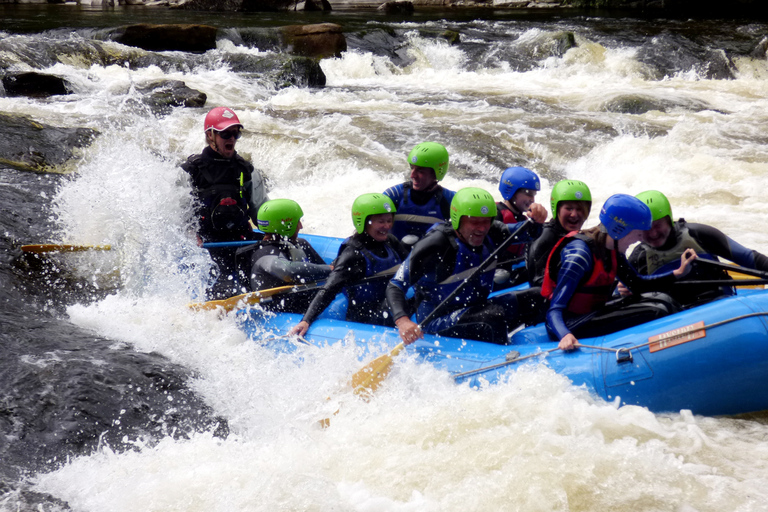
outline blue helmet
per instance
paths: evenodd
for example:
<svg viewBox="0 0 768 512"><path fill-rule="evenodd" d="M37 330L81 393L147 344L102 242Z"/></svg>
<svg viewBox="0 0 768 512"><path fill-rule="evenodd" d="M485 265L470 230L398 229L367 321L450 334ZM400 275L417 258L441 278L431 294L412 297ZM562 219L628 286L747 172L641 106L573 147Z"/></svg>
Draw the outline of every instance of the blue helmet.
<svg viewBox="0 0 768 512"><path fill-rule="evenodd" d="M641 200L626 194L615 194L607 199L600 212L599 218L611 238L618 240L624 237L632 230L650 230L652 223L652 214L650 208Z"/></svg>
<svg viewBox="0 0 768 512"><path fill-rule="evenodd" d="M528 168L522 167L509 167L502 174L499 185L499 190L504 200L510 200L520 188L539 191L540 189L540 180L537 174Z"/></svg>

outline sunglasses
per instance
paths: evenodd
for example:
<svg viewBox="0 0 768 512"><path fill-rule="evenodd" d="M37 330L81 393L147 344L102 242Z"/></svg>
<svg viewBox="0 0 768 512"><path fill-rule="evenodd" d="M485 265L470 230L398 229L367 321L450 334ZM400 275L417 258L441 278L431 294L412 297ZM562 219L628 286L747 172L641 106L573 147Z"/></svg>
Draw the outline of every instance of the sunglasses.
<svg viewBox="0 0 768 512"><path fill-rule="evenodd" d="M240 131L223 131L219 132L216 132L220 138L224 139L225 140L230 140L233 136L235 140L238 140L241 136L242 135Z"/></svg>

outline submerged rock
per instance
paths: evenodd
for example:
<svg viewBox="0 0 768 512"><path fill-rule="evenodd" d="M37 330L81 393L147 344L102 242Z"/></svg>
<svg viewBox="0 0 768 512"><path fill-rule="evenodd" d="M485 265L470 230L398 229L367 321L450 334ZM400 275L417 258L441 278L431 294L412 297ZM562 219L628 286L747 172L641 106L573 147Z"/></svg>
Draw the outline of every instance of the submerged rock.
<svg viewBox="0 0 768 512"><path fill-rule="evenodd" d="M340 25L329 23L285 26L281 29L284 41L290 52L301 56L318 58L333 57L341 57L341 53L347 50L347 44Z"/></svg>
<svg viewBox="0 0 768 512"><path fill-rule="evenodd" d="M178 24L164 24L160 25L148 24L138 24L118 28L108 31L108 38L125 45L137 47L149 51L179 51L197 53L216 48L217 28L212 26L204 25Z"/></svg>

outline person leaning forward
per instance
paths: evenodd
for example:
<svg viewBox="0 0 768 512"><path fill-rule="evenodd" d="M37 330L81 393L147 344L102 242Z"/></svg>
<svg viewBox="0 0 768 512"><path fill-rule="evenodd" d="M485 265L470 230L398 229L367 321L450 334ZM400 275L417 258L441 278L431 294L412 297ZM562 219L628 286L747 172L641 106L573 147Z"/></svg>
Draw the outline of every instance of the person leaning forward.
<svg viewBox="0 0 768 512"><path fill-rule="evenodd" d="M712 226L695 223L687 223L683 218L673 222L672 208L667 197L659 191L651 190L640 193L636 196L651 209L653 221L651 227L643 233L642 243L632 251L629 260L638 273L645 275L653 275L677 268L680 263L680 256L687 249L694 249L700 259L718 260L719 256L746 268L768 271L768 257L758 252L745 247ZM733 288L728 286L717 287L692 285L670 289L668 293L683 305L689 305L697 302L735 293ZM684 280L725 281L731 279L725 271L715 266L697 263ZM622 294L626 294L626 290L622 287Z"/></svg>
<svg viewBox="0 0 768 512"><path fill-rule="evenodd" d="M465 188L457 192L451 203L450 220L436 226L417 243L387 287L386 295L396 325L404 343L409 344L423 336L422 329L416 322L421 322L479 266L520 224L506 224L494 220L497 212L495 202L491 194L481 188ZM493 284L494 265L489 265L486 270L462 287L455 299L422 327L424 332L489 341L501 344L508 343L507 331L516 325L516 300L513 294L487 299ZM517 236L513 242L523 242L539 235L547 213L539 204L531 207L530 217L535 222ZM410 318L406 290L410 287L414 287L416 304L415 321Z"/></svg>

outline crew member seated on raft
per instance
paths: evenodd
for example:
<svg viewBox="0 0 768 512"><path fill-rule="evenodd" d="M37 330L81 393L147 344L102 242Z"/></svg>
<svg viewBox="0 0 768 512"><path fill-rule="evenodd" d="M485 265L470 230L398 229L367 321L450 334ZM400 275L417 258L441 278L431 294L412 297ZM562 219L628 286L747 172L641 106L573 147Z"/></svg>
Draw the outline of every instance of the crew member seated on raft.
<svg viewBox="0 0 768 512"><path fill-rule="evenodd" d="M699 259L708 259L718 261L719 256L746 268L768 271L768 257L756 251L746 248L712 226L694 223L687 223L683 218L674 223L670 202L667 197L659 191L652 190L640 193L636 197L648 205L652 213L653 221L651 228L643 233L642 243L632 251L629 261L639 274L652 275L677 268L680 255L687 249L695 249ZM705 285L701 286L692 285L684 287L673 287L668 293L684 306L724 295L731 295L735 292L732 287L725 286L714 288ZM730 280L730 276L723 270L705 263L696 263L684 280ZM626 290L622 287L622 294L627 294Z"/></svg>
<svg viewBox="0 0 768 512"><path fill-rule="evenodd" d="M394 322L385 299L385 291L389 279L407 255L408 249L390 233L396 208L393 203L386 195L375 193L367 193L356 198L352 206L352 221L357 232L341 244L338 257L333 263L333 270L325 284L312 301L301 322L292 328L289 334L304 335L313 321L326 309L342 289L349 300L345 320L394 327ZM373 278L362 282L366 278Z"/></svg>
<svg viewBox="0 0 768 512"><path fill-rule="evenodd" d="M256 222L258 208L268 199L264 180L260 172L238 154L235 148L236 142L240 138L243 126L238 117L231 108L217 107L208 112L204 120L204 130L206 146L201 154L191 155L181 167L189 174L193 195L196 199L195 214L198 220L197 240L199 245L209 242L256 240L261 237L254 232L250 221ZM210 248L209 253L217 268L211 271L215 281L207 293L209 299L223 298L242 293L243 289L238 288L238 271L235 260L236 247Z"/></svg>
<svg viewBox="0 0 768 512"><path fill-rule="evenodd" d="M393 201L397 209L392 234L411 247L415 241L423 237L427 230L435 224L450 219L450 205L455 192L444 188L438 184L446 175L449 165L449 156L445 146L434 142L424 142L415 146L408 155L408 162L410 166L410 181L389 188L383 193Z"/></svg>
<svg viewBox="0 0 768 512"><path fill-rule="evenodd" d="M526 167L509 167L502 174L499 184L499 188L503 201L497 203L497 219L507 224L521 222L527 219L526 214L535 202L536 195L540 188L540 179L536 173ZM497 267L494 286L496 290L518 285L529 279L525 264L520 260L525 256L529 243L520 243L509 245L505 254L501 259Z"/></svg>
<svg viewBox="0 0 768 512"><path fill-rule="evenodd" d="M252 266L250 276L251 291L256 291L294 284L298 285L312 283L326 278L331 273L331 268L305 239L298 238L303 212L298 203L289 199L274 199L263 204L258 213L258 228L265 233L264 238L258 245L250 247ZM303 313L309 305L315 290L310 293L303 292L285 294L270 302L262 303L265 308L274 311Z"/></svg>
<svg viewBox="0 0 768 512"><path fill-rule="evenodd" d="M450 220L436 226L416 243L387 288L386 296L400 335L404 343L409 344L423 336L422 329L416 322L421 322L479 266L486 260L496 248L521 225L517 224L506 225L496 220L496 205L491 194L481 188L463 188L456 193L451 203ZM490 264L482 273L466 283L455 298L423 326L423 332L488 341L500 344L508 343L508 331L517 326L516 300L513 293L488 299L493 283L494 265ZM516 236L515 242L524 242L539 235L547 214L543 207L533 204L529 215L534 222ZM414 321L410 319L406 292L410 286L414 288L417 307Z"/></svg>
<svg viewBox="0 0 768 512"><path fill-rule="evenodd" d="M670 284L685 274L697 254L690 248L680 256L681 266L676 270L654 276L638 276L628 263L624 255L629 246L641 239L643 231L650 228L652 221L651 213L647 205L635 197L624 194L615 194L605 202L600 213L601 224L586 231L570 233L559 241L550 254L541 293L551 301L546 316L546 326L550 337L559 341L559 349L570 350L578 347L578 337L594 337L637 325L671 313L679 309L673 300L661 293L629 305L609 304L617 276L632 290L637 292L648 291Z"/></svg>
<svg viewBox="0 0 768 512"><path fill-rule="evenodd" d="M544 224L542 235L529 244L526 256L526 267L531 288L517 292L520 319L528 325L535 325L543 322L548 308L548 301L541 293L541 288L549 255L557 242L572 231L578 231L582 228L590 213L592 202L591 192L587 185L581 181L566 179L556 183L551 191L550 200L552 219Z"/></svg>

